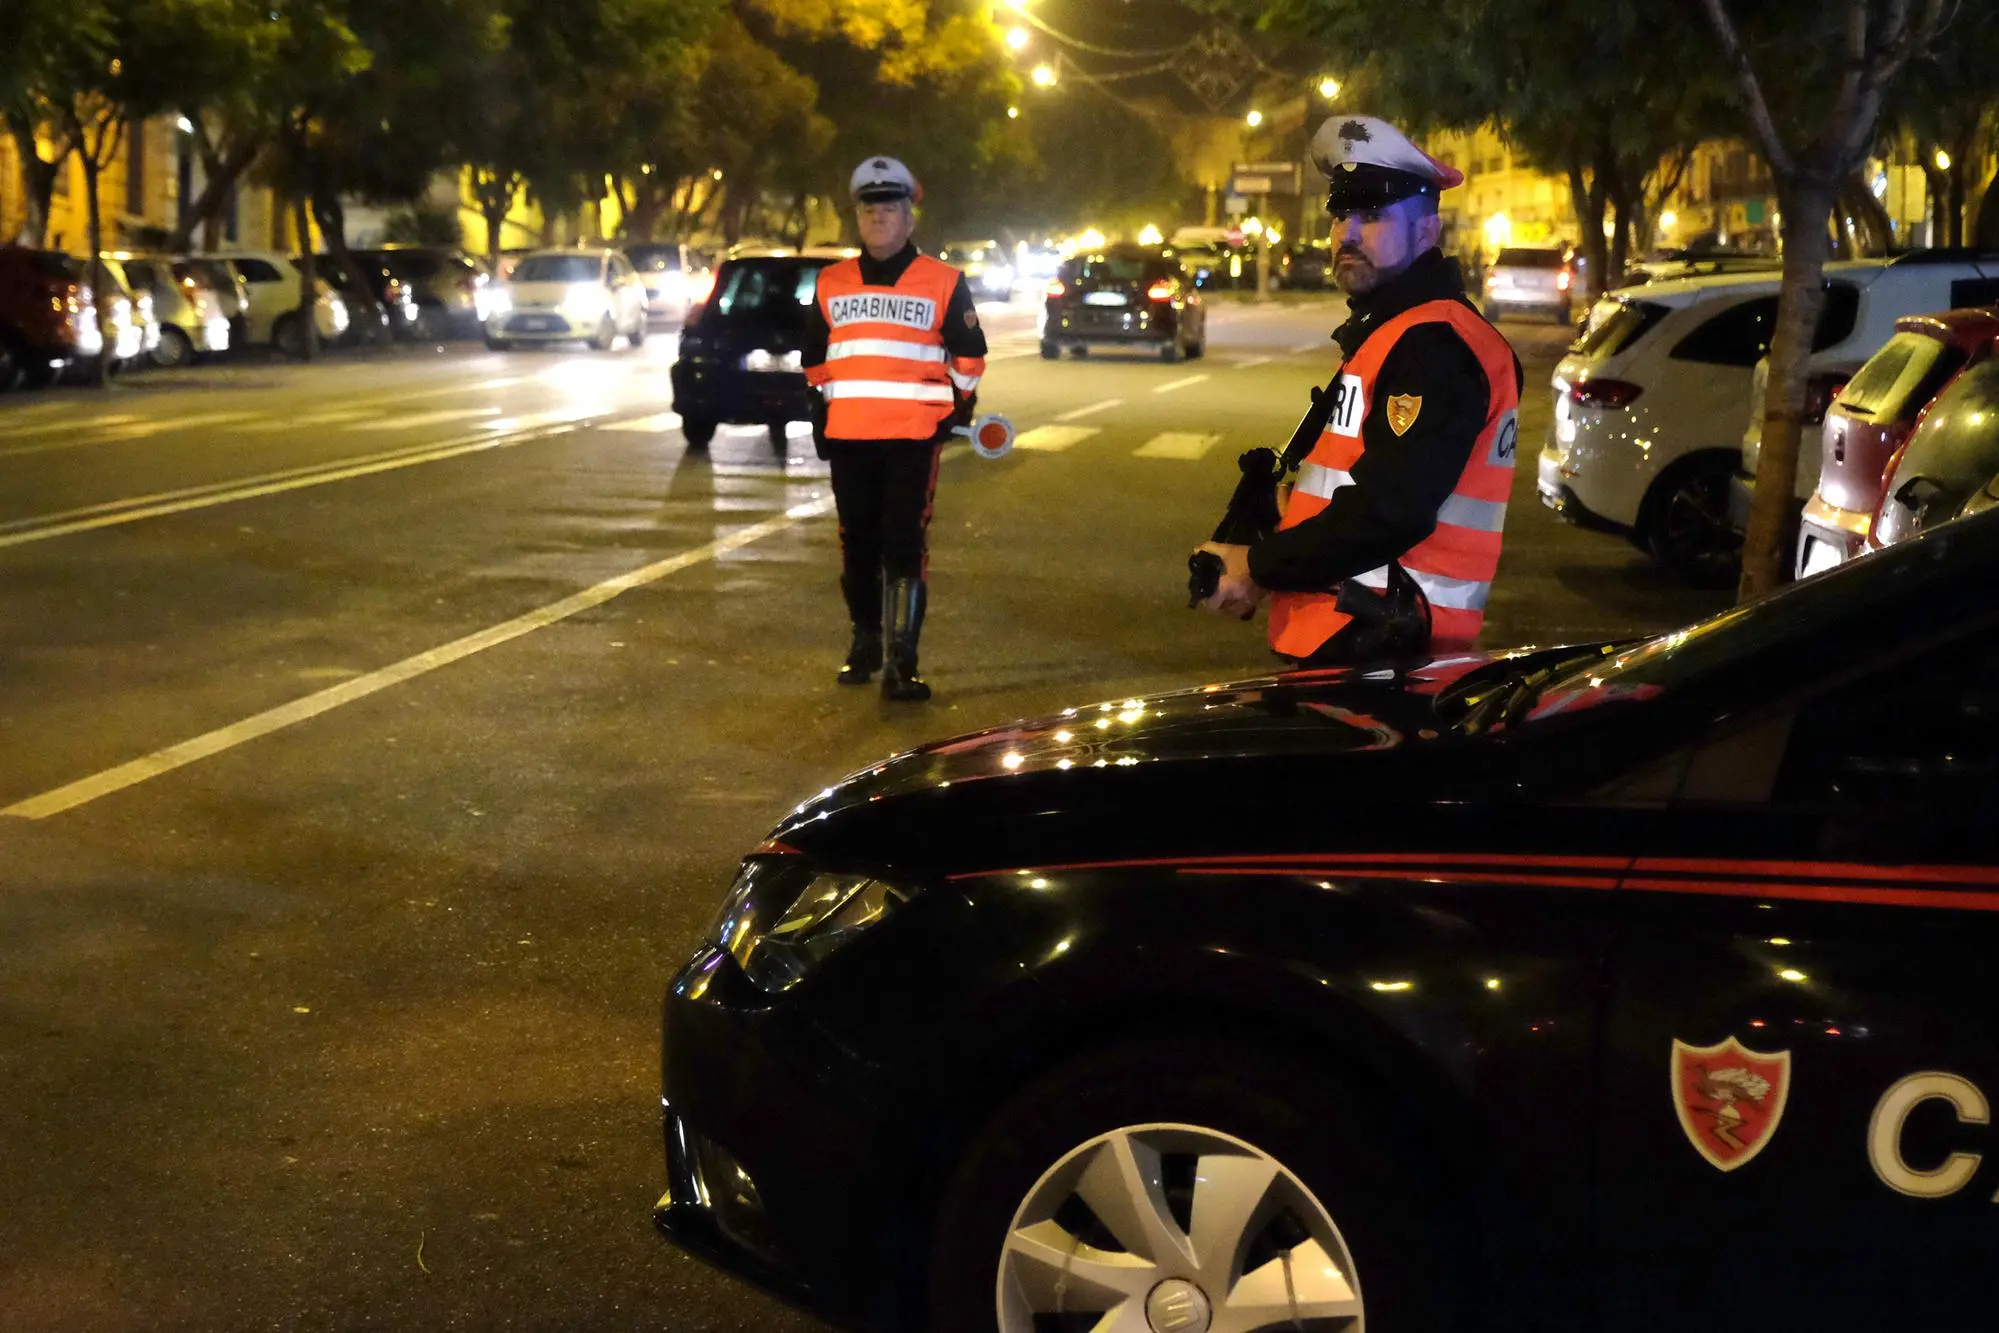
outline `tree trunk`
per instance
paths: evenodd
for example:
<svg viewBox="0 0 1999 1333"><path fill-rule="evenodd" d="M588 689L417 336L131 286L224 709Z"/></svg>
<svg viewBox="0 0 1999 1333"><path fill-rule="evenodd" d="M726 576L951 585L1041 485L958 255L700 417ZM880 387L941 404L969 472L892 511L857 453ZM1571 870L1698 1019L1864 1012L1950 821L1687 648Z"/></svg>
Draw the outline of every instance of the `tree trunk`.
<svg viewBox="0 0 1999 1333"><path fill-rule="evenodd" d="M218 155L204 150L202 155L204 178L202 189L170 235L166 247L169 252L179 253L185 250L196 228L203 228L206 248L214 249L219 241L219 210L238 180L258 156L262 145L254 141L234 146Z"/></svg>
<svg viewBox="0 0 1999 1333"><path fill-rule="evenodd" d="M310 207L306 193L301 192L293 200L293 215L300 258L300 304L296 313L301 323L300 347L302 359L308 362L315 360L319 349L316 321L317 276L314 250L311 241Z"/></svg>
<svg viewBox="0 0 1999 1333"><path fill-rule="evenodd" d="M112 304L109 295L108 275L103 263L102 227L99 190L100 166L93 156L87 152L82 155L85 179L87 215L87 238L91 284L100 334L100 345L92 382L99 387L109 387L116 350L112 324L108 317ZM137 309L128 307L128 318L136 321Z"/></svg>
<svg viewBox="0 0 1999 1333"><path fill-rule="evenodd" d="M57 174L66 161L66 149L53 163L42 160L33 127L11 116L8 121L15 143L20 165L24 205L23 222L15 238L18 243L38 249L45 244L52 197Z"/></svg>
<svg viewBox="0 0 1999 1333"><path fill-rule="evenodd" d="M1795 488L1809 358L1823 300L1823 267L1832 249L1828 223L1837 196L1834 184L1814 181L1780 189L1784 256L1781 296L1770 352L1761 441L1744 545L1738 601L1746 602L1776 589L1790 566L1790 514Z"/></svg>
<svg viewBox="0 0 1999 1333"><path fill-rule="evenodd" d="M330 254L348 276L361 304L361 311L350 309L350 319L360 319L364 325L359 336L367 342L377 344L393 340L392 317L376 288L374 276L366 272L348 247L344 234L344 207L337 197L326 197L315 192L311 200L312 210Z"/></svg>
<svg viewBox="0 0 1999 1333"><path fill-rule="evenodd" d="M1602 178L1598 176L1586 187L1584 181L1584 168L1580 157L1571 157L1567 170L1572 205L1580 232L1578 243L1584 254L1589 276L1587 298L1590 305L1610 287L1607 246L1603 230L1604 191Z"/></svg>

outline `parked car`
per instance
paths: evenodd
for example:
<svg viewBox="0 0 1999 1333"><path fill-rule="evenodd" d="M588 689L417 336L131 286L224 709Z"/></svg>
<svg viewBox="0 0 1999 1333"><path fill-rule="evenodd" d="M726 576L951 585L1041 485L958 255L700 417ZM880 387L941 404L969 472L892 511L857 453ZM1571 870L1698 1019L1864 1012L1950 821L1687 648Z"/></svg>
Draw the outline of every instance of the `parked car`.
<svg viewBox="0 0 1999 1333"><path fill-rule="evenodd" d="M1091 345L1151 348L1166 362L1205 354L1205 306L1190 274L1172 248L1123 245L1071 257L1048 285L1041 323L1040 352L1044 359L1058 359L1065 347L1074 356L1084 356Z"/></svg>
<svg viewBox="0 0 1999 1333"><path fill-rule="evenodd" d="M100 266L103 272L109 299L100 306L105 334L112 347L112 360L118 369L130 369L149 359L160 343L161 332L150 291L134 290L120 261L107 255L100 255ZM87 257L76 261L87 270L89 265Z"/></svg>
<svg viewBox="0 0 1999 1333"><path fill-rule="evenodd" d="M208 255L183 255L174 257L176 275L193 278L214 292L220 314L228 321L230 347L240 347L248 341L249 287L237 271L227 262Z"/></svg>
<svg viewBox="0 0 1999 1333"><path fill-rule="evenodd" d="M473 259L455 247L412 245L391 245L355 252L358 256L386 267L412 296L417 310L411 322L411 334L422 340L479 336L490 313L492 278Z"/></svg>
<svg viewBox="0 0 1999 1333"><path fill-rule="evenodd" d="M975 299L1004 301L1010 298L1017 276L1011 255L995 240L947 242L937 253L938 258L963 272Z"/></svg>
<svg viewBox="0 0 1999 1333"><path fill-rule="evenodd" d="M1287 289L1323 290L1331 274L1331 244L1327 241L1291 242L1285 246L1278 261L1277 278L1279 285Z"/></svg>
<svg viewBox="0 0 1999 1333"><path fill-rule="evenodd" d="M1980 356L1949 380L1923 412L1913 431L1891 460L1883 480L1881 505L1870 527L1869 542L1874 548L1890 546L1933 528L1999 506L1999 361L1989 343Z"/></svg>
<svg viewBox="0 0 1999 1333"><path fill-rule="evenodd" d="M1489 321L1522 313L1539 313L1552 316L1556 323L1572 323L1572 291L1574 276L1567 251L1561 248L1510 247L1501 249L1485 273L1483 284L1483 309Z"/></svg>
<svg viewBox="0 0 1999 1333"><path fill-rule="evenodd" d="M1999 1302L1991 1101L1999 1095L1999 1008L1989 966L1999 940L1999 515L1986 513L1685 629L1637 642L1289 674L1075 707L912 748L808 795L745 857L712 922L665 990L662 1033L663 1189L653 1220L670 1242L846 1327L1025 1333L1066 1330L1685 1330L1752 1308L1770 1329L1974 1329Z"/></svg>
<svg viewBox="0 0 1999 1333"><path fill-rule="evenodd" d="M103 343L84 263L57 252L9 244L0 246L0 391L25 383L40 385L51 383L70 365L97 356Z"/></svg>
<svg viewBox="0 0 1999 1333"><path fill-rule="evenodd" d="M1628 533L1660 562L1691 582L1718 587L1734 580L1741 536L1730 518L1732 482L1741 462L1741 440L1753 393L1753 366L1766 354L1776 315L1779 281L1774 273L1734 273L1673 280L1607 293L1553 375L1554 419L1538 464L1540 498L1574 522ZM1901 316L1965 303L1953 298L1999 277L1999 261L1977 261L1946 251L1887 260L1844 261L1826 265L1826 298L1814 339L1810 368L1816 372L1856 364L1887 340Z"/></svg>
<svg viewBox="0 0 1999 1333"><path fill-rule="evenodd" d="M1619 287L1640 286L1648 283L1723 273L1775 272L1781 270L1782 260L1776 256L1736 250L1707 250L1698 252L1670 251L1626 266L1624 278Z"/></svg>
<svg viewBox="0 0 1999 1333"><path fill-rule="evenodd" d="M203 273L166 255L119 252L106 257L120 266L125 278L133 288L150 296L160 335L149 357L154 365L165 368L184 366L205 357L227 351L230 344L230 327L219 296Z"/></svg>
<svg viewBox="0 0 1999 1333"><path fill-rule="evenodd" d="M1900 319L1895 334L1840 391L1825 418L1817 484L1803 511L1795 562L1796 577L1806 577L1877 548L1871 535L1892 460L1942 386L1969 364L1999 354L1999 307L1983 307Z"/></svg>
<svg viewBox="0 0 1999 1333"><path fill-rule="evenodd" d="M337 292L349 311L349 327L343 337L350 343L360 340L365 321L371 318L394 340L415 339L419 308L412 290L386 264L351 251L367 283L367 291L357 290L353 275L331 252L315 255L315 271Z"/></svg>
<svg viewBox="0 0 1999 1333"><path fill-rule="evenodd" d="M647 330L645 290L629 261L620 252L603 247L578 247L537 251L522 258L499 289L485 327L486 346L499 351L523 342L544 343L580 339L596 350L608 350L621 334L634 349L644 342Z"/></svg>
<svg viewBox="0 0 1999 1333"><path fill-rule="evenodd" d="M301 318L302 274L293 258L277 251L237 250L217 253L209 258L226 263L234 275L241 280L249 298L244 317L243 345L272 346L290 356L300 355L304 347L304 325ZM323 272L316 272L315 295L312 318L319 339L326 344L337 342L350 326L350 312Z"/></svg>
<svg viewBox="0 0 1999 1333"><path fill-rule="evenodd" d="M625 247L625 253L638 273L646 292L646 312L649 319L683 321L690 308L705 301L712 290L715 279L713 272L682 242L646 242Z"/></svg>
<svg viewBox="0 0 1999 1333"><path fill-rule="evenodd" d="M669 371L674 410L681 418L683 435L691 447L706 447L721 423L759 425L768 428L773 448L784 449L788 422L812 419L815 396L804 379L801 352L820 270L833 261L830 257L795 255L736 259L723 262L708 300L691 309L680 339L679 355Z"/></svg>

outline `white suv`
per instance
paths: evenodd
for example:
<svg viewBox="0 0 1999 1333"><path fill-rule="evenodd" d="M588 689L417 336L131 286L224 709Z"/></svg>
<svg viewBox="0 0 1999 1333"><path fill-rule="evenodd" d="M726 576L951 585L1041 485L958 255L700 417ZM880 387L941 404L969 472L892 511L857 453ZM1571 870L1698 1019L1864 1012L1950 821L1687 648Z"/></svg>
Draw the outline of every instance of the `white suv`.
<svg viewBox="0 0 1999 1333"><path fill-rule="evenodd" d="M1592 309L1584 332L1554 371L1555 416L1539 460L1538 489L1544 502L1579 524L1626 532L1659 561L1693 583L1722 587L1735 578L1740 537L1730 518L1730 489L1741 460L1741 436L1751 407L1755 365L1768 352L1780 286L1775 272L1706 275L1612 291ZM1941 252L1895 260L1855 260L1826 265L1827 295L1809 364L1813 373L1859 363L1888 339L1899 316L1950 307L1954 285L1998 275L1999 268Z"/></svg>
<svg viewBox="0 0 1999 1333"><path fill-rule="evenodd" d="M251 345L274 345L289 355L300 355L303 350L303 327L297 316L303 275L292 258L277 251L225 251L203 258L227 264L242 283L249 300L243 316L242 342ZM345 302L322 276L315 281L316 298L314 320L320 340L331 343L347 331L350 317Z"/></svg>

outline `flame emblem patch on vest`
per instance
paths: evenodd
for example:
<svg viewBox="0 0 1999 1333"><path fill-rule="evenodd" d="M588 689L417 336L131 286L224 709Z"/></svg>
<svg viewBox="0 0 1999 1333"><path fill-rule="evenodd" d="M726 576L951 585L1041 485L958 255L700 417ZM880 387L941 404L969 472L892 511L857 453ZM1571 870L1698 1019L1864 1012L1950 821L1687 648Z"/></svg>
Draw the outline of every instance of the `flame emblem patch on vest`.
<svg viewBox="0 0 1999 1333"><path fill-rule="evenodd" d="M1387 422L1394 434L1399 437L1407 432L1417 419L1423 403L1422 396L1389 396L1386 405L1386 416Z"/></svg>
<svg viewBox="0 0 1999 1333"><path fill-rule="evenodd" d="M1674 1105L1681 1127L1697 1151L1712 1165L1727 1173L1755 1158L1775 1133L1789 1097L1790 1052L1763 1053L1747 1049L1732 1037L1717 1045L1697 1048L1674 1039L1671 1062Z"/></svg>

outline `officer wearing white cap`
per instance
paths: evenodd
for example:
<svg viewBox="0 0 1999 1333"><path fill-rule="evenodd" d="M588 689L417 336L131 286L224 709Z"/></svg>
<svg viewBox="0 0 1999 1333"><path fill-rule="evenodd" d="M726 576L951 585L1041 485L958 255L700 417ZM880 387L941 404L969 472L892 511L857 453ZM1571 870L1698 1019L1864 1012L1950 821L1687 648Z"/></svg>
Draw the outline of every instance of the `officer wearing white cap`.
<svg viewBox="0 0 1999 1333"><path fill-rule="evenodd" d="M1478 633L1498 560L1513 471L1521 372L1511 348L1466 297L1458 265L1439 251L1438 193L1462 182L1462 174L1424 153L1395 127L1375 117L1350 115L1328 119L1311 140L1312 161L1327 178L1335 279L1349 299L1349 317L1332 335L1345 359L1319 401L1325 424L1297 471L1275 532L1247 546L1209 542L1200 549L1221 557L1223 572L1208 609L1245 619L1268 599L1270 646L1282 656L1318 666L1470 647Z"/></svg>
<svg viewBox="0 0 1999 1333"><path fill-rule="evenodd" d="M921 187L908 167L890 156L863 159L849 178L863 254L822 269L802 351L806 379L823 394L813 428L822 455L830 461L842 546L842 587L852 623L852 640L838 683L865 685L879 669L884 699L928 700L931 687L918 675L918 645L927 603L927 528L933 505L940 452L956 424L970 422L987 347L969 288L958 269L920 253L911 240Z"/></svg>

